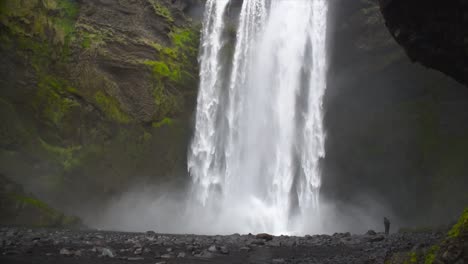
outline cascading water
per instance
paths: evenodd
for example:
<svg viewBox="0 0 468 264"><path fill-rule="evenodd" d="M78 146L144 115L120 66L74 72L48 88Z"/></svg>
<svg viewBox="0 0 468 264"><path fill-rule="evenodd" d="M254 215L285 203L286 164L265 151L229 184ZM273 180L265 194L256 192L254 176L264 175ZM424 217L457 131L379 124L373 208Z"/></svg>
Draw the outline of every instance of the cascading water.
<svg viewBox="0 0 468 264"><path fill-rule="evenodd" d="M223 56L226 56L224 38L227 28L224 14L229 6L228 0L208 0L206 4L200 59L200 90L198 95L195 132L188 158L188 169L193 181L194 194L210 215L214 224L226 222L224 232L261 232L282 233L301 232L303 216L306 211L318 209L318 197L321 184L319 162L325 156L324 143L325 135L322 123L322 99L326 86L327 63L326 48L327 0L290 1L278 0L244 0L239 19L234 54L227 67L223 66Z"/></svg>

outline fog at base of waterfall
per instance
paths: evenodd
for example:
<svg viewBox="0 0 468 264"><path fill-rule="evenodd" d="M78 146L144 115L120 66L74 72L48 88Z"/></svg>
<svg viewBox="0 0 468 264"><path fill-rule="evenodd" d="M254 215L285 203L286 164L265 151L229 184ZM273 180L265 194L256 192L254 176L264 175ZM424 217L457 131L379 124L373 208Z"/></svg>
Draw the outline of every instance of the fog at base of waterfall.
<svg viewBox="0 0 468 264"><path fill-rule="evenodd" d="M325 134L323 127L322 98L326 89L327 57L326 41L328 5L326 0L290 1L245 0L241 9L232 59L224 60L226 43L225 35L228 28L225 16L230 4L227 0L209 0L206 4L202 35L200 57L200 83L195 120L195 131L188 158L188 169L193 181L191 192L193 207L201 207L212 223L207 223L207 232L216 225L223 225L227 231L233 223L239 223L251 232L290 233L301 232L306 224L320 217L320 203L319 194L321 183L320 162L325 156L324 146ZM230 65L224 65L223 61L228 61Z"/></svg>
<svg viewBox="0 0 468 264"><path fill-rule="evenodd" d="M383 232L383 215L392 220L392 230L397 230L401 227L396 218L391 212L391 208L385 207L383 203L370 196L364 195L355 198L356 203L339 203L322 198L320 202L320 215L312 210L303 215L300 225L296 224L295 229L284 232L258 228L253 225L259 219L274 218L275 210L260 203L235 203L231 205L223 204L224 208L215 208L204 206L194 201L192 194L183 192L176 184L159 186L135 185L125 193L110 201L106 207L98 213L94 213L88 217L84 217L85 222L91 226L107 230L134 231L139 231L143 232L151 230L161 233L211 235L228 235L236 233L242 234L266 232L278 235L332 234L336 232L351 232L355 234L362 234L371 229ZM218 212L217 216L212 212Z"/></svg>

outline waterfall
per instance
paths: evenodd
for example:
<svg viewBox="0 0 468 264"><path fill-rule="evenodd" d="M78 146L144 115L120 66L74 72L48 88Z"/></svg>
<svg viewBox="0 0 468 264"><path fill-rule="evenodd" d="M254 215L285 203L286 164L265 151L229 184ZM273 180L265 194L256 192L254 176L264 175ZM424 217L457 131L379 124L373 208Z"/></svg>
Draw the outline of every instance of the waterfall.
<svg viewBox="0 0 468 264"><path fill-rule="evenodd" d="M214 223L225 224L225 232L258 232L283 233L299 232L306 212L317 212L319 205L319 193L321 182L320 161L325 155L324 147L325 135L323 124L322 100L326 87L327 61L326 39L328 6L326 0L293 1L271 0L244 0L237 25L236 41L232 58L225 59L225 33L228 29L225 14L229 4L227 0L207 0L202 35L200 58L200 89L197 102L195 131L188 157L188 169L193 181L193 192L197 201L204 207ZM226 61L231 65L223 65Z"/></svg>

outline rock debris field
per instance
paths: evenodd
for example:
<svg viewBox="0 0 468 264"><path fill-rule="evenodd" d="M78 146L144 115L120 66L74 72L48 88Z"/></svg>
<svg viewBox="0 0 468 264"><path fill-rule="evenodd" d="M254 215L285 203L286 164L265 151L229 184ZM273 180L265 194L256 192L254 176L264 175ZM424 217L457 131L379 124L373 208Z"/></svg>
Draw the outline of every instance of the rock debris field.
<svg viewBox="0 0 468 264"><path fill-rule="evenodd" d="M347 233L337 233L333 235L308 235L303 237L287 236L272 236L268 234L246 235L237 234L222 236L176 235L158 234L152 231L141 233L111 232L91 230L81 231L77 230L51 229L0 228L0 263L108 263L144 263L159 264L182 263L272 263L276 264L291 263L382 263L394 253L408 251L415 248L427 247L440 241L444 234L438 233L398 233L387 236L370 230L366 234L354 235Z"/></svg>

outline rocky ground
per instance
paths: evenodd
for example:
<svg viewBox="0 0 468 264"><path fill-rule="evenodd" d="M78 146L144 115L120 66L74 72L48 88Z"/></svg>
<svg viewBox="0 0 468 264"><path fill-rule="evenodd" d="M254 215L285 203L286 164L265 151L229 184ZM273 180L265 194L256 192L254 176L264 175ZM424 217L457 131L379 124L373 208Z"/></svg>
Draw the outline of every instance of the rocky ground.
<svg viewBox="0 0 468 264"><path fill-rule="evenodd" d="M32 229L4 227L0 229L0 263L160 263L278 263L384 263L392 255L397 252L404 252L417 248L425 248L439 242L445 234L439 233L398 233L387 236L371 231L361 235L352 235L348 233L339 233L332 235L317 235L300 237L288 236L272 236L267 234L249 235L208 236L190 235L174 235L158 234L154 232L138 233L109 232L92 230L82 231L59 229Z"/></svg>

